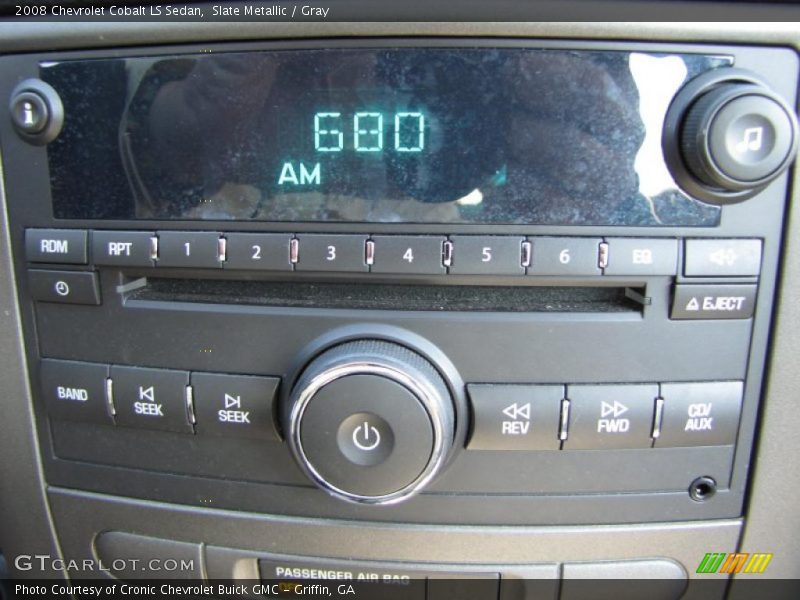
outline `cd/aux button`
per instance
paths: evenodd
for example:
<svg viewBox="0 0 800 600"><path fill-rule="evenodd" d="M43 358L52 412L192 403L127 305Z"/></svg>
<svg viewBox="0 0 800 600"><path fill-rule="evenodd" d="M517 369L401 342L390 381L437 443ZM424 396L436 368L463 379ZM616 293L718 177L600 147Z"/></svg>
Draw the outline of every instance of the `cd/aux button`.
<svg viewBox="0 0 800 600"><path fill-rule="evenodd" d="M660 385L663 399L663 414L659 434L654 447L665 447L731 445L735 443L738 429L743 393L743 384L739 381L725 382L673 383Z"/></svg>

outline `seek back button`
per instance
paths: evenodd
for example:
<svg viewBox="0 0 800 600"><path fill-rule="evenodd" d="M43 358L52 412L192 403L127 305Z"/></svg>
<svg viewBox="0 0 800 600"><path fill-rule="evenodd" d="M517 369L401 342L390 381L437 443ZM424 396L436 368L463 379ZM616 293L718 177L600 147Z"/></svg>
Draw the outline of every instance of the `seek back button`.
<svg viewBox="0 0 800 600"><path fill-rule="evenodd" d="M676 285L670 318L677 320L734 319L747 319L752 317L754 310L757 286L753 285Z"/></svg>

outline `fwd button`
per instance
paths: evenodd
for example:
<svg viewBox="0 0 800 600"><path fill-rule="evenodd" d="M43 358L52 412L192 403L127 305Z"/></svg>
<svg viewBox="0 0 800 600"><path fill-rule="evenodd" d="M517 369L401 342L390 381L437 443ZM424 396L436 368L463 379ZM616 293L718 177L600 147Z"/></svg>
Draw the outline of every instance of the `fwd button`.
<svg viewBox="0 0 800 600"><path fill-rule="evenodd" d="M603 449L648 448L652 446L651 433L656 399L658 395L658 385L633 384L631 385L572 385L567 387L567 397L569 401L569 417L567 437L564 443L564 449Z"/></svg>

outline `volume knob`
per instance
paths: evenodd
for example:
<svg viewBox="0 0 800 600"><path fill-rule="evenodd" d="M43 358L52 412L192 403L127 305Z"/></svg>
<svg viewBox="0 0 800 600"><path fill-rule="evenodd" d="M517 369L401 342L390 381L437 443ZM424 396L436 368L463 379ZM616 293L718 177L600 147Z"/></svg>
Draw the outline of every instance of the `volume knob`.
<svg viewBox="0 0 800 600"><path fill-rule="evenodd" d="M353 502L372 504L388 504L398 502L420 491L439 471L453 443L455 414L452 398L444 379L428 360L399 344L374 340L362 340L343 344L325 351L308 365L295 384L282 414L284 430L298 464L317 485L334 496Z"/></svg>

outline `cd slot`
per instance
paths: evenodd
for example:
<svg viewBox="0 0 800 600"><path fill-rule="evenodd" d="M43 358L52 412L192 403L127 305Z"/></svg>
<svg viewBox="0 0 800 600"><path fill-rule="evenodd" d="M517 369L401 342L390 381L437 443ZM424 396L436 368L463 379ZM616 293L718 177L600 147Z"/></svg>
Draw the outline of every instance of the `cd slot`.
<svg viewBox="0 0 800 600"><path fill-rule="evenodd" d="M126 300L184 302L302 308L423 311L543 313L583 313L642 312L646 299L644 287L570 286L473 286L388 284L384 283L282 282L147 278L142 286L128 292Z"/></svg>

